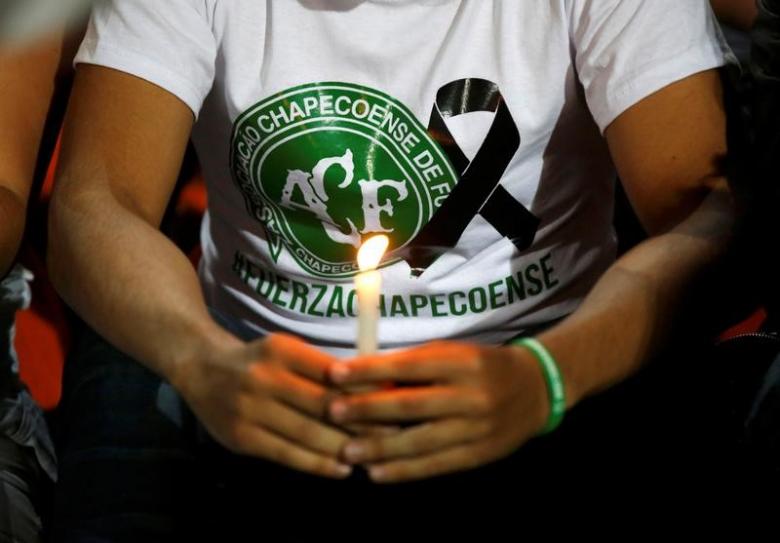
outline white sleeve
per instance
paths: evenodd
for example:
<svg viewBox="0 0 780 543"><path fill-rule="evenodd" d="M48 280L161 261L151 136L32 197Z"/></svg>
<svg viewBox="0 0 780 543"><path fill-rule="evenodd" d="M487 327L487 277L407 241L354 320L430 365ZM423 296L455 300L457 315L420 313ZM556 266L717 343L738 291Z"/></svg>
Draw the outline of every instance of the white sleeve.
<svg viewBox="0 0 780 543"><path fill-rule="evenodd" d="M216 41L204 9L205 2L192 0L106 0L95 4L85 38L74 60L74 64L83 63L99 65L122 71L150 82L172 93L185 103L197 117L202 105L212 86L215 72Z"/></svg>
<svg viewBox="0 0 780 543"><path fill-rule="evenodd" d="M722 66L728 61L735 61L724 39L707 0L571 0L571 22L570 33L574 50L576 66L589 108L602 133L609 124L624 111L647 96L678 80L702 71Z"/></svg>

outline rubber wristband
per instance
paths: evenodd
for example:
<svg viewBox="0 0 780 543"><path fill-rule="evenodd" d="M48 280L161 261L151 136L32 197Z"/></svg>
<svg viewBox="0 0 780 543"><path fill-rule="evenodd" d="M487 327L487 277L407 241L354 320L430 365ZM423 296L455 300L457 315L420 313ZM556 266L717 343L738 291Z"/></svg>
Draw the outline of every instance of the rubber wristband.
<svg viewBox="0 0 780 543"><path fill-rule="evenodd" d="M546 382L550 403L550 411L545 425L540 433L545 434L552 432L561 424L566 408L565 392L561 373L555 360L547 349L536 339L527 337L512 341L513 344L522 346L529 350L539 362Z"/></svg>

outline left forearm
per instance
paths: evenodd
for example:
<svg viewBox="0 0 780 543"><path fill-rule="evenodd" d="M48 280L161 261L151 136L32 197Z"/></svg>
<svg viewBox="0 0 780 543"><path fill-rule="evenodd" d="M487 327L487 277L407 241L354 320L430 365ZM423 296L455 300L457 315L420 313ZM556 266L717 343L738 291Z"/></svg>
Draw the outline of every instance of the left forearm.
<svg viewBox="0 0 780 543"><path fill-rule="evenodd" d="M618 260L600 279L578 309L562 323L539 336L557 360L563 374L569 406L630 376L658 352L671 337L674 326L682 316L690 318L695 307L693 293L704 283L703 278L724 259L732 235L734 218L730 195L724 185L710 193L697 210L675 228L641 244Z"/></svg>
<svg viewBox="0 0 780 543"><path fill-rule="evenodd" d="M720 21L740 30L745 31L749 31L754 23L757 13L756 0L710 0L714 11Z"/></svg>

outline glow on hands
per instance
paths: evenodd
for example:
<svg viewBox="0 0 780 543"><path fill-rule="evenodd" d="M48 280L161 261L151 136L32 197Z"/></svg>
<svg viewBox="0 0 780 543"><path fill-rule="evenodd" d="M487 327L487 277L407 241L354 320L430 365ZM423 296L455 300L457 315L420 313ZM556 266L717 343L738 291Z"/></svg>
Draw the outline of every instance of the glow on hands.
<svg viewBox="0 0 780 543"><path fill-rule="evenodd" d="M329 405L330 418L338 424L384 424L415 423L392 434L354 436L346 444L343 455L348 463L366 465L372 480L383 483L414 480L472 468L497 460L513 452L543 427L549 408L545 383L536 361L524 349L516 347L491 347L457 342L434 342L402 352L362 357L331 365L329 372L331 381L341 387L395 383L393 388L342 395Z"/></svg>

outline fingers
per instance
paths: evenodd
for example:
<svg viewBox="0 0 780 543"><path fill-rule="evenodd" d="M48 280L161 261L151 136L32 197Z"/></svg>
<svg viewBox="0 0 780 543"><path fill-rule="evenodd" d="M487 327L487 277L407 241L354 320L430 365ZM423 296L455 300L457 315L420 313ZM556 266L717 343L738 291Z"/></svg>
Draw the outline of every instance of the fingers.
<svg viewBox="0 0 780 543"><path fill-rule="evenodd" d="M352 439L346 446L344 450L344 456L351 464L385 462L406 457L410 457L428 454L451 447L479 440L488 436L490 432L489 425L477 419L461 418L453 418L435 422L425 423L390 435L380 436L362 436Z"/></svg>
<svg viewBox="0 0 780 543"><path fill-rule="evenodd" d="M234 428L231 441L235 444L232 448L240 453L264 458L277 463L282 464L297 470L325 477L340 479L347 477L351 473L352 467L339 462L334 458L305 449L283 438L255 425L249 424L240 424Z"/></svg>
<svg viewBox="0 0 780 543"><path fill-rule="evenodd" d="M384 390L337 398L330 406L330 417L338 423L375 421L382 422L416 421L426 419L480 413L483 407L479 396L448 386L401 388L391 390Z"/></svg>
<svg viewBox="0 0 780 543"><path fill-rule="evenodd" d="M367 384L385 381L406 382L436 382L449 381L473 372L479 365L479 351L468 344L444 343L433 343L419 348L382 355L357 358L345 363L333 364L329 373L332 381L340 385Z"/></svg>
<svg viewBox="0 0 780 543"><path fill-rule="evenodd" d="M340 392L325 387L304 377L292 373L285 368L260 363L250 365L248 369L249 379L246 380L244 390L249 393L269 395L298 410L320 419L326 419L330 402Z"/></svg>
<svg viewBox="0 0 780 543"><path fill-rule="evenodd" d="M372 436L384 436L393 435L399 433L402 429L401 427L396 425L376 424L366 424L355 423L351 424L341 425L347 432L355 436L361 436L365 435Z"/></svg>
<svg viewBox="0 0 780 543"><path fill-rule="evenodd" d="M267 356L271 362L281 364L298 374L320 383L327 384L329 377L328 372L329 368L337 359L333 356L320 350L293 336L284 334L273 334L261 341L264 350L263 355Z"/></svg>
<svg viewBox="0 0 780 543"><path fill-rule="evenodd" d="M334 457L339 455L349 438L348 434L326 425L289 407L272 400L246 395L240 395L238 403L238 414L244 422L254 423L267 429L312 451L330 455Z"/></svg>
<svg viewBox="0 0 780 543"><path fill-rule="evenodd" d="M252 362L248 365L248 373L250 378L246 380L244 389L249 392L271 395L282 402L314 417L325 419L327 415L327 407L337 391L326 386L328 379L327 369L336 359L330 355L310 346L303 341L292 336L280 334L274 334L264 339L249 344L249 358Z"/></svg>
<svg viewBox="0 0 780 543"><path fill-rule="evenodd" d="M327 477L342 478L349 475L352 469L338 458L350 436L344 431L324 423L330 395L339 393L335 388L331 391L320 382L327 380L326 369L331 362L330 357L304 345L301 341L288 337L277 337L270 340L250 343L243 349L234 349L210 358L207 352L193 367L187 386L182 388L182 395L212 436L234 452L260 457L306 472Z"/></svg>
<svg viewBox="0 0 780 543"><path fill-rule="evenodd" d="M392 483L417 480L474 468L501 457L489 450L484 442L480 442L453 447L427 455L392 461L369 466L368 471L369 475L374 482L381 483Z"/></svg>

